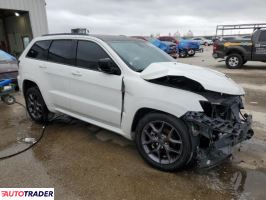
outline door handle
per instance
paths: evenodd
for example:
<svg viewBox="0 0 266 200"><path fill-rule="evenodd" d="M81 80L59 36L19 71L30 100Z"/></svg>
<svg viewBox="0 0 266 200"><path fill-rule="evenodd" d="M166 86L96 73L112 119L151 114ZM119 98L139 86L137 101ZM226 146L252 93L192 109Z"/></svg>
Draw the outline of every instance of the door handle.
<svg viewBox="0 0 266 200"><path fill-rule="evenodd" d="M47 67L43 65L39 65L39 68L44 69L48 68Z"/></svg>
<svg viewBox="0 0 266 200"><path fill-rule="evenodd" d="M72 72L73 77L74 76L81 77L83 75L79 72Z"/></svg>

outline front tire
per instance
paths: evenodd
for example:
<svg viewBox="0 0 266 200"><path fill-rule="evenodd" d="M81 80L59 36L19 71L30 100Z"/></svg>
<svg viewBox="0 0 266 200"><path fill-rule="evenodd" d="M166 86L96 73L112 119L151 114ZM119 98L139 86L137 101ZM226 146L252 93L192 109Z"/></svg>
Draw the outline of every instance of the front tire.
<svg viewBox="0 0 266 200"><path fill-rule="evenodd" d="M193 49L189 49L188 51L188 55L189 57L193 57L195 54L195 50Z"/></svg>
<svg viewBox="0 0 266 200"><path fill-rule="evenodd" d="M188 130L182 121L170 115L158 113L150 113L143 117L140 121L137 127L135 140L138 150L140 154L144 159L147 163L156 168L163 171L174 171L179 170L184 167L189 160L192 153L192 149Z"/></svg>
<svg viewBox="0 0 266 200"><path fill-rule="evenodd" d="M32 120L38 123L44 123L47 121L49 112L41 94L41 93L37 87L32 87L27 90L25 94L26 107L30 117L31 117Z"/></svg>
<svg viewBox="0 0 266 200"><path fill-rule="evenodd" d="M241 67L242 67L243 63L243 59L241 55L237 54L231 54L227 56L226 60L226 64L229 69L237 69Z"/></svg>

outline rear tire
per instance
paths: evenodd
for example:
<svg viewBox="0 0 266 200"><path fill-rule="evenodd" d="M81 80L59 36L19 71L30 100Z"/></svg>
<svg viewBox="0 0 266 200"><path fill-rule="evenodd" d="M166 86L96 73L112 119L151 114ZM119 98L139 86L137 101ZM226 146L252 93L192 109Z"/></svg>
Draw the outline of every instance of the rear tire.
<svg viewBox="0 0 266 200"><path fill-rule="evenodd" d="M226 64L227 68L232 69L237 69L241 67L242 67L243 63L243 59L241 55L237 54L231 54L227 56L226 60Z"/></svg>
<svg viewBox="0 0 266 200"><path fill-rule="evenodd" d="M189 133L186 127L182 121L175 117L167 114L157 113L150 113L143 117L138 124L136 130L136 135L135 140L138 150L140 154L146 162L155 168L164 171L174 171L182 169L186 164L189 160L192 152L192 147L191 145Z"/></svg>
<svg viewBox="0 0 266 200"><path fill-rule="evenodd" d="M33 87L28 89L27 88L25 95L26 107L30 117L31 117L32 120L38 123L44 123L47 121L49 112L41 94L41 93L38 88L39 87Z"/></svg>

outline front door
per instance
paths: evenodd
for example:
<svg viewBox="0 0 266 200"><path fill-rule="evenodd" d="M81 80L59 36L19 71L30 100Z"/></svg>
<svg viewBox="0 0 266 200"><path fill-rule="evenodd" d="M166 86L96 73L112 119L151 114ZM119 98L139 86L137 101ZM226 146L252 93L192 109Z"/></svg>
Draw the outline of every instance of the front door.
<svg viewBox="0 0 266 200"><path fill-rule="evenodd" d="M85 117L92 120L103 123L113 126L118 127L120 126L121 113L122 101L122 94L121 90L122 84L122 75L116 75L108 74L98 71L98 60L104 58L109 58L108 54L106 53L104 49L97 44L93 42L89 41L78 41L77 48L76 67L73 67L71 74L72 74L71 84L70 91L70 103L72 111L76 114L82 117Z"/></svg>
<svg viewBox="0 0 266 200"><path fill-rule="evenodd" d="M256 61L266 61L266 31L261 31L257 38L254 40L256 41L254 45L253 52L253 60Z"/></svg>

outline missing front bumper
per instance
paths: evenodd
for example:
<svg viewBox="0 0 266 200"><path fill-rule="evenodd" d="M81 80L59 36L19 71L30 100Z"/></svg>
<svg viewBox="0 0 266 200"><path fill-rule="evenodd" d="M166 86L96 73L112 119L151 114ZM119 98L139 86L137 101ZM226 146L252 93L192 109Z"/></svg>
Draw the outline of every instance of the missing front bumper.
<svg viewBox="0 0 266 200"><path fill-rule="evenodd" d="M226 120L219 118L213 118L209 117L202 112L188 112L183 116L183 120L187 123L191 133L192 143L194 147L194 151L196 154L196 158L198 162L199 167L209 167L215 165L230 156L232 147L241 142L250 139L254 133L251 127L252 123L252 116L247 114L243 115L242 119L238 121Z"/></svg>

